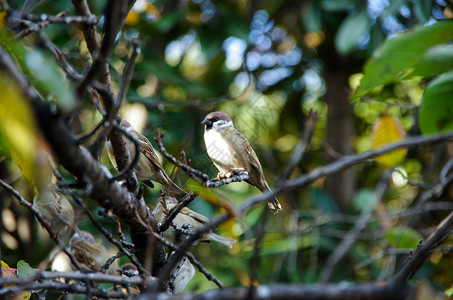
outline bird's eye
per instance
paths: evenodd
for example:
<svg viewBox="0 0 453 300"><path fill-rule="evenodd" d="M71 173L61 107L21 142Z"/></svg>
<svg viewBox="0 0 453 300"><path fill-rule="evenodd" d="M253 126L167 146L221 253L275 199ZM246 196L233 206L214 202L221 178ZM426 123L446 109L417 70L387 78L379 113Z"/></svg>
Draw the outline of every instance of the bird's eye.
<svg viewBox="0 0 453 300"><path fill-rule="evenodd" d="M212 120L212 122L216 122L220 119L216 118L212 118L211 122Z"/></svg>

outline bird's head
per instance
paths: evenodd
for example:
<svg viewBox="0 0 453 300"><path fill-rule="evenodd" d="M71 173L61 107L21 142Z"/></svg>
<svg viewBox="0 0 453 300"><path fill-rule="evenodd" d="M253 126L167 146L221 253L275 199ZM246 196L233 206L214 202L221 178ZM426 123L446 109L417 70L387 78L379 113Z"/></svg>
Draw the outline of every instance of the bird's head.
<svg viewBox="0 0 453 300"><path fill-rule="evenodd" d="M211 129L216 129L226 127L234 127L232 120L229 115L224 112L216 111L217 112L213 112L209 113L201 123L202 124L206 125L206 130Z"/></svg>

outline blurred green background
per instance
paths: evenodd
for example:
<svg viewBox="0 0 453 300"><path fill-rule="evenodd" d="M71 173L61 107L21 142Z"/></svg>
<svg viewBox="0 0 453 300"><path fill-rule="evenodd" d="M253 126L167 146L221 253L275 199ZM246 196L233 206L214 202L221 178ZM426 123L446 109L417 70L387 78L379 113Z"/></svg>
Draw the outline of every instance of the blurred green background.
<svg viewBox="0 0 453 300"><path fill-rule="evenodd" d="M380 121L395 129L397 137L419 134L418 112L424 90L434 76L452 69L452 48L445 46L440 57L443 70L417 76L397 76L363 93L363 97L350 99L351 93L357 89L366 63L387 40L397 39L398 34L444 21L453 15L450 1L402 0L337 1L333 0L292 1L284 0L252 1L171 0L167 1L138 1L127 17L127 23L118 35L109 61L116 91L131 50L131 40L141 39L141 47L127 99L119 113L152 141L158 127L165 132L164 145L176 158L183 149L193 166L213 177L218 173L206 153L201 122L208 112L216 110L226 111L256 151L271 188L282 177L288 160L304 129L304 123L310 110L318 113L318 121L306 154L290 176L299 176L345 155L372 149L376 138L388 143L388 129L372 130ZM362 282L387 279L406 262L407 254L446 214L442 207L450 208L452 191L447 185L436 197L422 198L438 182L440 170L453 154L450 143L412 148L400 158L391 158L390 165L370 161L356 166L345 172L318 180L309 187L286 192L278 196L284 211L268 218L257 282L317 283L327 259L363 211L373 210L373 215L354 245L333 272L331 281ZM218 228L219 233L239 240L230 251L217 243L196 245L190 249L207 269L228 287L250 284L250 259L252 255L256 229L264 204L247 211L243 220L231 220ZM23 207L1 190L2 226L2 259L12 266L22 258L36 268L54 246L52 242ZM236 183L221 187L217 196L191 182L183 172L177 170L172 177L177 184L197 192L199 196L189 207L210 217L220 212L215 201L227 198L236 204L259 191L245 183ZM81 32L76 25L51 24L41 29L64 53L73 66L83 74L91 61ZM450 238L430 258L416 276L443 291L453 288L453 264ZM1 177L8 179L30 202L34 194L10 158L6 144L2 141ZM87 132L102 118L87 96L82 101L81 110L71 123L77 136ZM66 10L75 15L70 1L43 1L32 13L54 15ZM374 193L383 172L390 166L394 167L388 189L382 198L376 201ZM40 44L33 33L23 39L26 51L37 50L42 57L52 60L50 52ZM216 287L198 272L186 289L199 292ZM145 200L152 210L160 194L159 189L145 188ZM93 14L101 16L105 1L88 1ZM82 216L78 227L96 234L96 230L86 216ZM415 213L407 210L429 203L436 209ZM105 226L115 232L115 222L99 217ZM104 150L100 161L115 173ZM21 9L23 1L7 1L10 8ZM95 213L100 208L86 197L86 202ZM173 173L173 166L163 159L168 174ZM29 65L33 77L53 66L44 66L35 74ZM407 56L414 52L408 43ZM416 36L423 45L426 37Z"/></svg>

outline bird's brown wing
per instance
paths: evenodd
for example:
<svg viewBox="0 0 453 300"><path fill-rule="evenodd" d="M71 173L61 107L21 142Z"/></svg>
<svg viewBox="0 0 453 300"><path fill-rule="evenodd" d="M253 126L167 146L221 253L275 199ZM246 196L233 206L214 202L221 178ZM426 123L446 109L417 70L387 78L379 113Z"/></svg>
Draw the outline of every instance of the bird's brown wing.
<svg viewBox="0 0 453 300"><path fill-rule="evenodd" d="M159 182L164 185L173 193L180 195L184 195L187 193L174 183L165 171L160 160L150 142L144 135L140 134L139 136L139 140L142 148L141 151L144 156L160 171L162 176L163 176L164 182L157 180ZM147 186L154 187L149 185Z"/></svg>
<svg viewBox="0 0 453 300"><path fill-rule="evenodd" d="M209 219L205 216L190 209L186 207L184 207L181 211L181 213L185 214L193 218L203 224L207 224L209 221Z"/></svg>
<svg viewBox="0 0 453 300"><path fill-rule="evenodd" d="M259 173L259 175L264 176L263 173L261 165L256 154L252 148L247 140L239 131L235 130L235 137L239 142L235 144L241 147L236 151L243 151L245 148L245 151L249 154L250 158L250 162L251 168L255 171Z"/></svg>
<svg viewBox="0 0 453 300"><path fill-rule="evenodd" d="M150 142L144 135L140 134L138 138L140 142L141 147L142 147L141 151L143 155L159 169L162 171L163 167L155 151Z"/></svg>

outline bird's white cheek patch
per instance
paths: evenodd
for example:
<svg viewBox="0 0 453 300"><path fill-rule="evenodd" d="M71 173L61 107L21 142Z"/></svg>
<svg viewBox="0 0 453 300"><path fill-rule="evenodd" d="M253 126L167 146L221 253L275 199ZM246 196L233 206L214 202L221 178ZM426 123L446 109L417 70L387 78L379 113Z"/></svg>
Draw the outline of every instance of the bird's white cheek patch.
<svg viewBox="0 0 453 300"><path fill-rule="evenodd" d="M216 130L210 130L205 133L205 141L206 147L208 154L212 160L223 162L227 164L232 161L230 149L228 145L224 139Z"/></svg>

